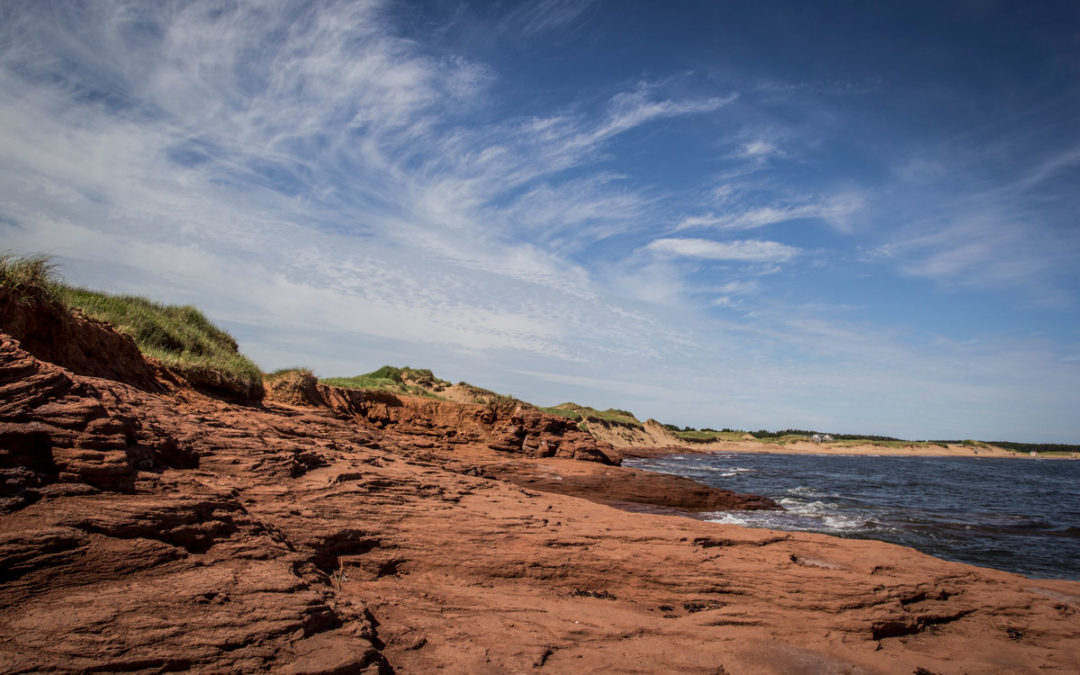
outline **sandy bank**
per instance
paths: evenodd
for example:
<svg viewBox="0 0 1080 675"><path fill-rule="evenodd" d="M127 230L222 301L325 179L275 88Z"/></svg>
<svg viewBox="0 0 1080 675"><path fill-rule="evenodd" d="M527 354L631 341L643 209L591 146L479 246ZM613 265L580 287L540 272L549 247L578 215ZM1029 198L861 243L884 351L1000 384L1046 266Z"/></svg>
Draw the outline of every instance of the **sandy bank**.
<svg viewBox="0 0 1080 675"><path fill-rule="evenodd" d="M633 446L616 448L626 457L651 457L680 454L737 453L759 453L805 455L842 455L875 456L930 457L999 458L1068 460L1080 458L1072 455L1040 453L1036 455L1009 450L995 446L971 447L953 443L946 447L939 445L905 445L901 446L869 443L833 443L793 442L784 444L745 440L741 441L720 441L708 443L685 443L662 446Z"/></svg>

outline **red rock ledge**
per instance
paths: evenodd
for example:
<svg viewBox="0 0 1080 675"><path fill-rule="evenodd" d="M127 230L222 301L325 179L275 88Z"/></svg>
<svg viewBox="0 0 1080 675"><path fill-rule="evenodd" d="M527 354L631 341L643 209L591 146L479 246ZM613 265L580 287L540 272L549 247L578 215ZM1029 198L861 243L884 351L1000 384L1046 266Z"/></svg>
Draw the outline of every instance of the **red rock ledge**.
<svg viewBox="0 0 1080 675"><path fill-rule="evenodd" d="M595 502L653 504L682 509L713 508L727 497L686 481L665 482L616 467L609 450L541 418L484 417L486 411L405 400L376 404L339 391L321 390L322 400L242 406L208 398L136 363L81 370L97 375L124 374L130 383L81 374L36 357L3 334L0 353L0 672L398 673L615 672L748 673L888 673L1075 672L1080 659L1080 582L1043 581L936 559L895 545L718 525L683 517L632 513ZM770 506L747 496L743 505Z"/></svg>

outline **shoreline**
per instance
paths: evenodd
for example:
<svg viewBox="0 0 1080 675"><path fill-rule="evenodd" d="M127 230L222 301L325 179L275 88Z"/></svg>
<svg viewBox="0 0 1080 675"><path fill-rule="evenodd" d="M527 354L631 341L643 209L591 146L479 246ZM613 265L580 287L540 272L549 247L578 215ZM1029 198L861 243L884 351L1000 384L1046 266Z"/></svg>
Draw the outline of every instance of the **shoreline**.
<svg viewBox="0 0 1080 675"><path fill-rule="evenodd" d="M1036 577L1080 581L1080 568L1072 563L1077 554L1074 523L1051 506L1072 503L1076 465L1006 462L1015 458L999 454L986 463L963 461L970 456L919 456L923 461L889 461L889 457L905 456L896 449L888 455L869 455L864 452L830 453L811 448L798 453L716 451L680 454L674 447L671 453L625 458L624 466L688 477L712 486L763 495L784 505L786 514L729 512L715 513L712 522L793 532L814 532L847 539L871 539L913 547L929 555ZM1011 476L1009 494L998 493L1001 476ZM889 487L894 484L914 487L920 498L914 501L906 488ZM876 463L871 456L887 458Z"/></svg>
<svg viewBox="0 0 1080 675"><path fill-rule="evenodd" d="M668 456L682 454L707 454L730 453L801 455L808 456L869 456L945 458L1051 460L1080 460L1080 455L1047 454L1043 453L1033 455L991 446L975 448L953 444L947 447L936 445L907 445L899 447L868 443L850 445L839 443L815 443L808 441L801 441L784 444L745 440L741 441L719 441L706 443L657 447L627 446L615 448L626 458Z"/></svg>

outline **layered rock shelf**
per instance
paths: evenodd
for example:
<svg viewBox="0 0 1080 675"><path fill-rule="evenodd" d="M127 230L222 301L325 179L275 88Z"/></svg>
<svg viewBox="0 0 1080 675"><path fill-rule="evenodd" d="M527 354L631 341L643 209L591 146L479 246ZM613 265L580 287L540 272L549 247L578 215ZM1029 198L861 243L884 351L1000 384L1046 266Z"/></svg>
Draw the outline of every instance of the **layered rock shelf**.
<svg viewBox="0 0 1080 675"><path fill-rule="evenodd" d="M618 453L564 420L540 413L324 387L243 406L199 393L128 350L123 358L140 361L93 367L80 357L3 334L0 348L0 672L404 673L611 672L759 673L878 673L1075 672L1080 659L1080 582L1038 580L941 560L890 544L717 525L685 516L692 511L777 507L768 500L620 467Z"/></svg>

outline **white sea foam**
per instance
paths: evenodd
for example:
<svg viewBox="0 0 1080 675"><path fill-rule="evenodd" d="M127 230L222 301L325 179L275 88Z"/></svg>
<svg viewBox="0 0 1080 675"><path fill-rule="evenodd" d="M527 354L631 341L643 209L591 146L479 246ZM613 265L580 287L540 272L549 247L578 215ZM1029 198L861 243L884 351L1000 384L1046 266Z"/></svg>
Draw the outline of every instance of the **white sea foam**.
<svg viewBox="0 0 1080 675"><path fill-rule="evenodd" d="M861 519L856 519L848 517L836 515L837 516L823 516L823 524L830 529L837 530L854 530L863 528L865 524Z"/></svg>
<svg viewBox="0 0 1080 675"><path fill-rule="evenodd" d="M716 513L711 513L704 519L710 522L725 524L730 524L746 526L751 525L746 518L727 512L714 512Z"/></svg>

